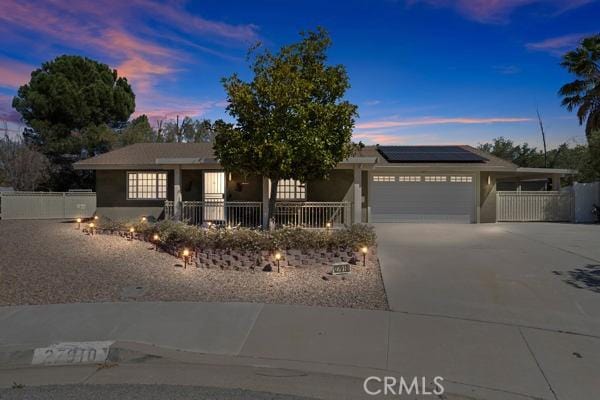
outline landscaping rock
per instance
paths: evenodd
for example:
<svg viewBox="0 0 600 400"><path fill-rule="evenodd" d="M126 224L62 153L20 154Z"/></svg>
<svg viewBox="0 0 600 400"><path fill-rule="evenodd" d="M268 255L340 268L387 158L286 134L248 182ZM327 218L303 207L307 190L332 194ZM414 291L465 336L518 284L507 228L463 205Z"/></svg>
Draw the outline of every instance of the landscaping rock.
<svg viewBox="0 0 600 400"><path fill-rule="evenodd" d="M272 272L273 269L271 265L269 264L265 264L262 269L262 271L267 272Z"/></svg>

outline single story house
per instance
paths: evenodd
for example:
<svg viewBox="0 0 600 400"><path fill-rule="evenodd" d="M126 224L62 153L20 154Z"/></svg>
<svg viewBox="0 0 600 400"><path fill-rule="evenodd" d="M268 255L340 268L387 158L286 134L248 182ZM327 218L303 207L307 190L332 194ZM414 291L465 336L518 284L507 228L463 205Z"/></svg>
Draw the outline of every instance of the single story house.
<svg viewBox="0 0 600 400"><path fill-rule="evenodd" d="M503 183L519 190L520 182L547 181L540 189L560 190L560 178L574 172L562 169L524 168L466 145L438 145L434 146L366 146L337 166L326 179L304 182L283 179L278 185L276 214L276 223L320 226L364 222L428 222L432 221L474 223L496 221L496 188ZM206 143L138 143L75 163L75 169L96 171L97 213L115 219L145 216L182 218L198 223L219 223L251 225L265 224L270 182L264 177L250 175L246 176L225 171L213 154L212 144Z"/></svg>

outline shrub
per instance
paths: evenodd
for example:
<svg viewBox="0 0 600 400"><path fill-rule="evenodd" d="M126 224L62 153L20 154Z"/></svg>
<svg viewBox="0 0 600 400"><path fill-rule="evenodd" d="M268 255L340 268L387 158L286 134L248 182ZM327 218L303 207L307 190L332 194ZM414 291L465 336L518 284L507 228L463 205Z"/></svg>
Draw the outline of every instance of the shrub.
<svg viewBox="0 0 600 400"><path fill-rule="evenodd" d="M347 228L331 230L311 229L305 229L297 227L287 227L270 232L245 228L235 229L205 229L172 220L164 220L157 223L137 220L123 221L112 221L103 217L99 223L100 228L127 232L132 225L137 233L149 236L158 234L162 244L177 248L187 247L189 248L235 250L257 252L262 250L271 251L278 249L284 250L295 249L305 250L318 249L333 249L344 248L357 250L363 246L374 246L376 242L376 237L373 227L363 224L356 224Z"/></svg>

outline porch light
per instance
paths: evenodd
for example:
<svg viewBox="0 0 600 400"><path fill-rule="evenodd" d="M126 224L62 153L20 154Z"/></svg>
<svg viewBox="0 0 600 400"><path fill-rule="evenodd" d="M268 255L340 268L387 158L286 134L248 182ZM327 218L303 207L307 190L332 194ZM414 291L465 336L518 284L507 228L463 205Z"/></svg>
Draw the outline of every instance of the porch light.
<svg viewBox="0 0 600 400"><path fill-rule="evenodd" d="M231 181L232 179L232 174L230 171L228 174L228 180Z"/></svg>
<svg viewBox="0 0 600 400"><path fill-rule="evenodd" d="M188 258L190 254L189 250L188 249L184 249L182 253L184 261L184 269L188 268L187 267Z"/></svg>
<svg viewBox="0 0 600 400"><path fill-rule="evenodd" d="M277 262L277 272L280 273L280 264L281 254L282 253L278 252L275 254L275 258Z"/></svg>
<svg viewBox="0 0 600 400"><path fill-rule="evenodd" d="M488 175L487 180L487 185L491 185L491 175Z"/></svg>
<svg viewBox="0 0 600 400"><path fill-rule="evenodd" d="M81 218L77 218L76 220L77 224L77 230L80 230L81 226L82 219Z"/></svg>
<svg viewBox="0 0 600 400"><path fill-rule="evenodd" d="M361 251L363 254L363 266L366 266L366 256L368 252L368 248L365 246L364 245L361 249Z"/></svg>

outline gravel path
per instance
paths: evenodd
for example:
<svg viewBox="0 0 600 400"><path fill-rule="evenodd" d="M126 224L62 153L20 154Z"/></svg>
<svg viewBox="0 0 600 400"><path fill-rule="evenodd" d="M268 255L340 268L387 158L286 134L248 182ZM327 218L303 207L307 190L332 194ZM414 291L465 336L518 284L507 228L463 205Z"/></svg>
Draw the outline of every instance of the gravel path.
<svg viewBox="0 0 600 400"><path fill-rule="evenodd" d="M383 283L378 265L359 266L343 279L336 277L323 280L330 268L322 267L284 267L281 273L244 270L238 271L189 267L185 270L178 265L181 261L168 254L150 250L150 244L139 241L128 241L117 236L105 235L88 236L75 229L76 224L56 221L23 221L0 220L0 305L43 304L82 302L149 301L259 302L378 309L388 309Z"/></svg>

